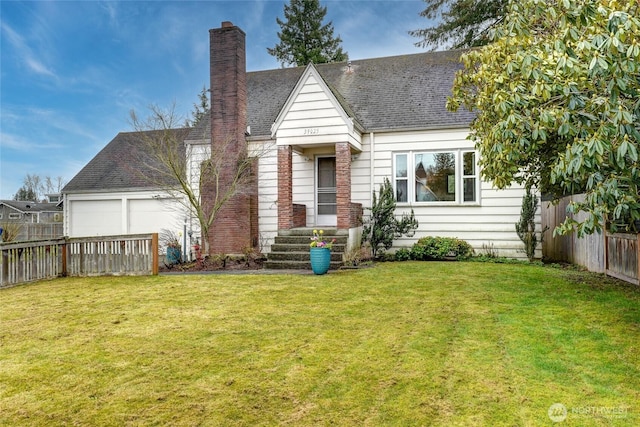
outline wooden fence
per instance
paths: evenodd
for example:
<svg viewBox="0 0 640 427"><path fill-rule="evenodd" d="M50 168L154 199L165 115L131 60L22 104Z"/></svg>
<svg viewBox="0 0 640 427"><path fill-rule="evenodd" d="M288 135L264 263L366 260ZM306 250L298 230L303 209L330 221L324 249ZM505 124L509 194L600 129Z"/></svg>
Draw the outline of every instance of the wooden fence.
<svg viewBox="0 0 640 427"><path fill-rule="evenodd" d="M640 234L625 234L621 233L611 234L607 233L604 245L606 254L606 274L613 277L638 285L640 284Z"/></svg>
<svg viewBox="0 0 640 427"><path fill-rule="evenodd" d="M562 198L556 206L547 201L543 201L541 214L543 235L542 248L543 257L549 260L566 262L582 266L593 272L604 273L605 269L604 237L599 232L580 238L575 233L565 236L553 236L553 230L564 221L567 216L566 208L571 201L579 202L584 200L584 195L581 194ZM577 222L586 219L586 214L580 212L572 216Z"/></svg>
<svg viewBox="0 0 640 427"><path fill-rule="evenodd" d="M553 229L567 218L566 208L571 201L584 201L584 195L575 195L563 198L556 206L546 201L542 203L542 229L546 230L543 235L542 251L545 259L556 261L562 261L583 266L592 272L603 273L638 285L640 277L640 234L609 233L605 231L604 234L598 233L578 238L576 233L566 236L553 236ZM585 220L585 214L581 212L572 216L578 221Z"/></svg>
<svg viewBox="0 0 640 427"><path fill-rule="evenodd" d="M50 239L61 239L64 235L63 228L63 224L61 223L28 223L22 224L21 228L16 240L23 241L30 241Z"/></svg>
<svg viewBox="0 0 640 427"><path fill-rule="evenodd" d="M129 235L83 238L69 238L0 244L0 288L33 281L64 276L136 275L158 274L158 234Z"/></svg>

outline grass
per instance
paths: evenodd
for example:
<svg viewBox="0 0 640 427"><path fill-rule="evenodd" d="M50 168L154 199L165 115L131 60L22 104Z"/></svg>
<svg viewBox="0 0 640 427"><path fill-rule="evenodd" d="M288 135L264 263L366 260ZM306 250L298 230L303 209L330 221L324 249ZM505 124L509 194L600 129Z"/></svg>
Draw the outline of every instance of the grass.
<svg viewBox="0 0 640 427"><path fill-rule="evenodd" d="M594 274L535 266L474 263L384 263L373 268L323 275L198 275L143 277L68 278L0 290L0 425L158 426L237 425L489 426L553 426L547 411L553 403L562 403L569 410L563 426L640 425L640 290Z"/></svg>

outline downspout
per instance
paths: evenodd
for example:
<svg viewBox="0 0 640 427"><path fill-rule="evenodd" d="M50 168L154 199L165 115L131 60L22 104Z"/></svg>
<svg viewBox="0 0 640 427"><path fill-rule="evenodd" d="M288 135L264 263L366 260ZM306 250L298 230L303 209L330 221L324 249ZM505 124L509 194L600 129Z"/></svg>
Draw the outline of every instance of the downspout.
<svg viewBox="0 0 640 427"><path fill-rule="evenodd" d="M68 197L67 193L62 193L63 213L62 211L63 219L63 236L69 236L69 225L68 220L69 212Z"/></svg>
<svg viewBox="0 0 640 427"><path fill-rule="evenodd" d="M374 132L370 132L370 188L369 195L370 199L369 202L369 206L372 207L373 202L374 180L374 168L375 146L375 139Z"/></svg>

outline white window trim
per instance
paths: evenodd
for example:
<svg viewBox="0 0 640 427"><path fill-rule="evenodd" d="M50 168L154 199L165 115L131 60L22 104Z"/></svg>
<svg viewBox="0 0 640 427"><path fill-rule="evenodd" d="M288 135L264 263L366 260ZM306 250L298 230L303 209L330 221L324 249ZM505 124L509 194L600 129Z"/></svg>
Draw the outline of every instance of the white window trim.
<svg viewBox="0 0 640 427"><path fill-rule="evenodd" d="M23 216L19 213L9 213L8 219L21 219L22 217Z"/></svg>
<svg viewBox="0 0 640 427"><path fill-rule="evenodd" d="M437 150L414 150L393 152L393 156L392 185L393 185L394 197L397 193L396 183L397 157L401 155L407 155L407 202L396 202L398 206L479 206L481 203L481 182L478 163L478 154L476 150L470 149L447 149ZM415 154L431 154L433 153L453 153L455 156L455 168L456 172L455 181L456 189L454 201L415 201ZM475 178L476 201L463 202L464 192L464 178ZM475 153L475 175L464 175L463 166L463 153L471 152Z"/></svg>

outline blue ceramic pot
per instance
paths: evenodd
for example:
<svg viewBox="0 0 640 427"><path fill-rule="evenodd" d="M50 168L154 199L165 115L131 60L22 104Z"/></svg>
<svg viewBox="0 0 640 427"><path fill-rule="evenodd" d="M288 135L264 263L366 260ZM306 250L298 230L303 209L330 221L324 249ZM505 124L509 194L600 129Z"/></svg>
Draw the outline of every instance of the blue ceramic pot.
<svg viewBox="0 0 640 427"><path fill-rule="evenodd" d="M181 250L178 248L171 247L167 247L166 254L166 260L169 265L177 264L180 263L181 259Z"/></svg>
<svg viewBox="0 0 640 427"><path fill-rule="evenodd" d="M331 258L331 251L327 248L323 248L311 247L310 250L310 256L312 269L315 274L320 275L325 274L329 270Z"/></svg>

